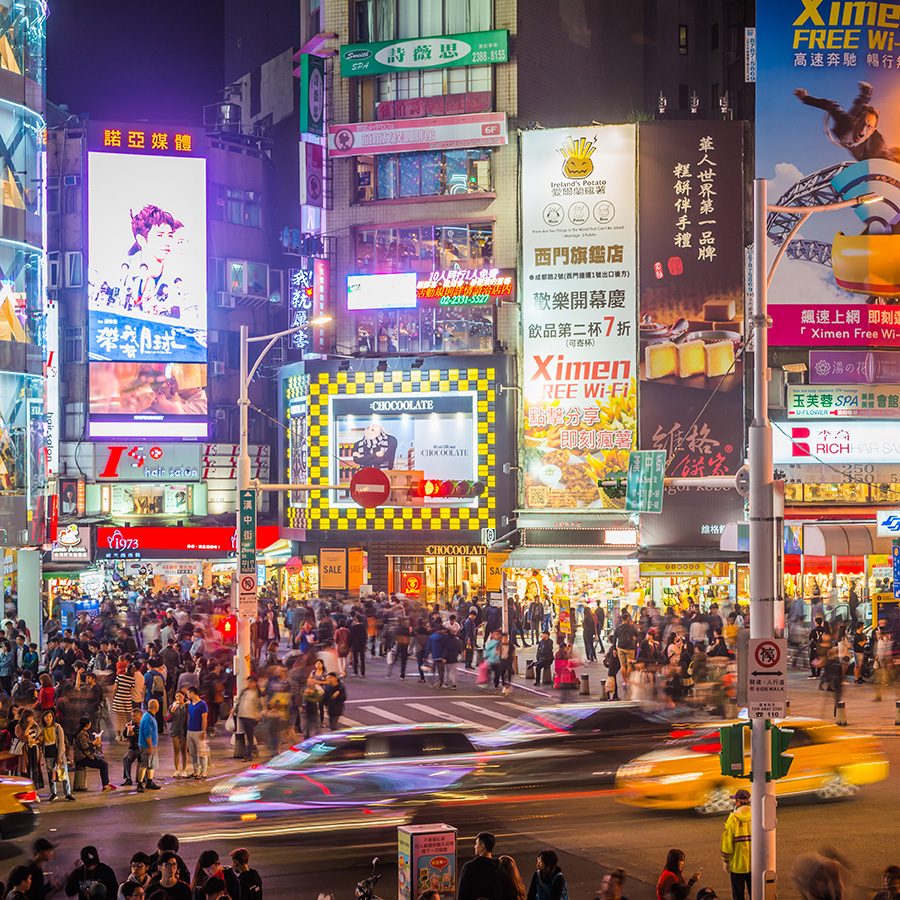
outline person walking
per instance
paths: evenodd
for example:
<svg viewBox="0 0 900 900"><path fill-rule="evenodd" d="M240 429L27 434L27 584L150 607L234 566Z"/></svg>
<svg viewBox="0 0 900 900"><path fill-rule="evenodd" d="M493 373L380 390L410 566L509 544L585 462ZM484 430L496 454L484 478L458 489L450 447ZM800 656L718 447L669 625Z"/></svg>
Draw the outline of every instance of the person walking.
<svg viewBox="0 0 900 900"><path fill-rule="evenodd" d="M364 616L358 615L349 629L349 647L353 672L354 676L366 677L366 647L368 636L367 624Z"/></svg>
<svg viewBox="0 0 900 900"><path fill-rule="evenodd" d="M659 877L656 887L656 900L668 900L672 887L676 885L683 889L683 896L686 896L702 874L702 868L693 873L686 882L684 878L685 854L681 849L671 848L668 852L663 870Z"/></svg>
<svg viewBox="0 0 900 900"><path fill-rule="evenodd" d="M120 659L118 663L112 705L112 709L116 734L116 742L126 743L125 728L132 718L132 696L134 688L134 672L133 667L128 661Z"/></svg>
<svg viewBox="0 0 900 900"><path fill-rule="evenodd" d="M463 651L462 643L457 633L448 628L444 634L444 649L445 683L451 690L456 690L458 685L457 678L457 670L459 661Z"/></svg>
<svg viewBox="0 0 900 900"><path fill-rule="evenodd" d="M244 760L250 760L255 753L255 734L259 723L262 717L262 698L258 685L258 679L251 674L247 679L246 685L239 695L236 703L235 714L241 730L244 736Z"/></svg>
<svg viewBox="0 0 900 900"><path fill-rule="evenodd" d="M340 727L340 719L344 712L347 696L345 687L337 673L332 672L327 675L324 689L323 705L328 714L328 723L330 731L337 731Z"/></svg>
<svg viewBox="0 0 900 900"><path fill-rule="evenodd" d="M444 639L444 629L438 625L433 631L429 637L428 642L427 651L431 658L432 664L432 672L431 687L444 688L445 662Z"/></svg>
<svg viewBox="0 0 900 900"><path fill-rule="evenodd" d="M493 858L493 852L496 842L495 836L488 832L481 832L476 835L474 846L474 857L465 863L460 871L457 900L500 900L500 885L499 862Z"/></svg>
<svg viewBox="0 0 900 900"><path fill-rule="evenodd" d="M153 779L154 772L158 764L158 745L159 733L157 716L159 712L159 702L155 699L151 699L147 705L147 710L141 718L139 729L139 744L140 754L137 783L137 792L141 793L145 790L159 790L160 786Z"/></svg>
<svg viewBox="0 0 900 900"><path fill-rule="evenodd" d="M730 877L733 900L744 900L745 890L748 900L751 895L751 825L750 792L745 789L739 789L732 798L735 803L735 809L727 818L724 828L721 843L721 851L724 865Z"/></svg>
<svg viewBox="0 0 900 900"><path fill-rule="evenodd" d="M585 659L589 662L596 662L597 660L595 645L597 629L595 616L589 605L586 604L583 611L582 634L585 651Z"/></svg>
<svg viewBox="0 0 900 900"><path fill-rule="evenodd" d="M559 865L557 854L551 850L543 850L538 855L536 862L536 869L531 882L527 896L527 900L568 900L568 893L566 880Z"/></svg>
<svg viewBox="0 0 900 900"><path fill-rule="evenodd" d="M188 778L187 755L187 739L188 703L186 691L178 689L175 693L174 699L169 709L169 730L173 748L174 768L174 778Z"/></svg>
<svg viewBox="0 0 900 900"><path fill-rule="evenodd" d="M206 778L208 757L202 753L202 744L206 734L208 718L208 708L206 702L201 699L198 689L193 686L188 688L188 692L187 749L192 765L192 776L196 779Z"/></svg>

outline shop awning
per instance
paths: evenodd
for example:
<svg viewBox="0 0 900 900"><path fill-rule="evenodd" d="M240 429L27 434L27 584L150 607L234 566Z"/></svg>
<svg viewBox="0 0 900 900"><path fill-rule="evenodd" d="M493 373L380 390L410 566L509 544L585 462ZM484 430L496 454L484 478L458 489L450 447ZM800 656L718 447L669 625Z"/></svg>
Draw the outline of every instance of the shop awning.
<svg viewBox="0 0 900 900"><path fill-rule="evenodd" d="M502 568L507 569L545 569L552 563L563 563L576 566L593 566L597 567L612 566L637 565L638 561L636 557L629 557L621 551L617 552L611 548L587 547L520 547L511 551Z"/></svg>
<svg viewBox="0 0 900 900"><path fill-rule="evenodd" d="M803 524L802 541L804 555L816 557L845 556L863 556L875 554L889 554L893 551L891 538L881 538L877 536L875 523L820 523L820 524Z"/></svg>

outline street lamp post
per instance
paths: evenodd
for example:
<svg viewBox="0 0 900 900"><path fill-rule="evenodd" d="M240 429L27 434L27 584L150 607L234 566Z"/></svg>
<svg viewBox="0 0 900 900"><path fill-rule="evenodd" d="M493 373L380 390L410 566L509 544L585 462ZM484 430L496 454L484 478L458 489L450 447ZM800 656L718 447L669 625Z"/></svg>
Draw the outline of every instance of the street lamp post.
<svg viewBox="0 0 900 900"><path fill-rule="evenodd" d="M332 319L328 316L322 316L296 327L268 335L249 337L248 325L240 325L239 399L239 449L235 495L236 507L236 534L241 535L241 491L251 489L248 429L249 401L249 386L263 360L278 340L309 328L325 325ZM243 690L251 670L250 618L241 613L237 600L237 587L232 588L234 611L237 615L237 646L234 666L236 679L237 695ZM249 367L249 343L266 343L253 365ZM254 530L253 539L254 559L256 548L256 535ZM234 585L239 580L235 574Z"/></svg>
<svg viewBox="0 0 900 900"><path fill-rule="evenodd" d="M767 181L756 178L754 185L754 293L750 325L753 353L753 418L748 430L750 531L750 638L774 638L774 605L781 592L775 562L777 554L772 429L768 414L768 326L768 288L790 242L810 216L816 213L840 210L882 199L874 194L866 194L854 199L809 207L790 207L767 204ZM771 745L765 719L751 720L751 762L752 780L751 803L751 900L768 900L775 897L776 875L776 800L774 786L768 774L771 770ZM798 220L780 246L771 267L767 269L767 242L766 219L768 211L796 215Z"/></svg>

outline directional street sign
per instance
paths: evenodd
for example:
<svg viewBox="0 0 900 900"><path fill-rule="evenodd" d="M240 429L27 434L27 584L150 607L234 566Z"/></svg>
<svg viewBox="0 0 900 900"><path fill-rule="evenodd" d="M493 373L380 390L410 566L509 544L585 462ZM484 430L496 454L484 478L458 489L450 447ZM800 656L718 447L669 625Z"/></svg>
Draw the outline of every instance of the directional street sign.
<svg viewBox="0 0 900 900"><path fill-rule="evenodd" d="M662 513L666 457L666 450L638 451L630 451L626 488L626 510L635 512Z"/></svg>
<svg viewBox="0 0 900 900"><path fill-rule="evenodd" d="M767 719L782 718L786 715L787 687L787 639L751 638L749 642L749 649L746 675L747 681L747 705L750 718L763 718Z"/></svg>
<svg viewBox="0 0 900 900"><path fill-rule="evenodd" d="M237 611L242 618L250 618L255 617L257 610L256 520L256 492L252 490L240 490L239 526L239 546L238 585L239 589Z"/></svg>

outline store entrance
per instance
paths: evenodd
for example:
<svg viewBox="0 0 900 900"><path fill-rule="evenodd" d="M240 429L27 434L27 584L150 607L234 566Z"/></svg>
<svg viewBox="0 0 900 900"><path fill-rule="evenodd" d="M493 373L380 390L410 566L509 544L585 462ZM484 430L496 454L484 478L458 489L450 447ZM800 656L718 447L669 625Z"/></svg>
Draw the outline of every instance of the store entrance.
<svg viewBox="0 0 900 900"><path fill-rule="evenodd" d="M485 556L478 554L469 555L389 556L390 590L396 593L404 593L429 605L437 603L443 608L449 608L454 594L460 591L471 597L476 594L484 597ZM421 585L420 591L417 596L411 587Z"/></svg>

